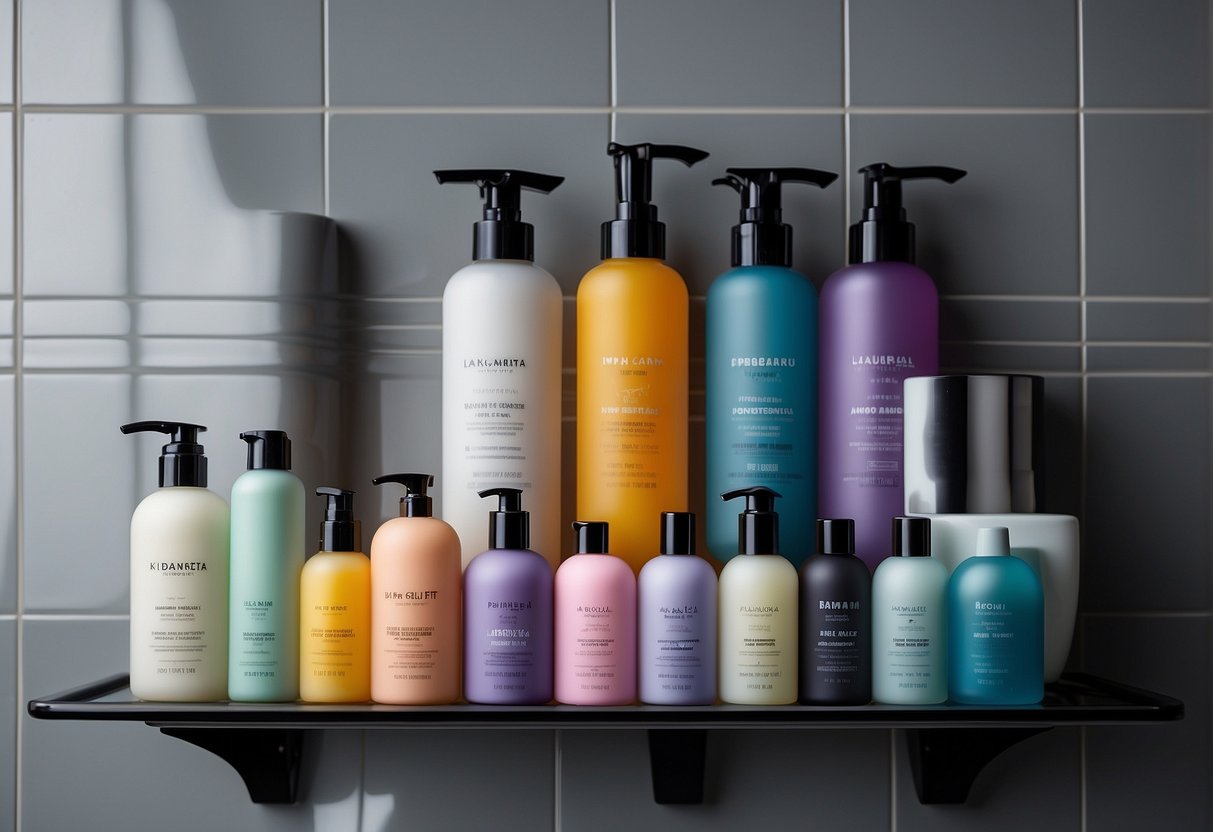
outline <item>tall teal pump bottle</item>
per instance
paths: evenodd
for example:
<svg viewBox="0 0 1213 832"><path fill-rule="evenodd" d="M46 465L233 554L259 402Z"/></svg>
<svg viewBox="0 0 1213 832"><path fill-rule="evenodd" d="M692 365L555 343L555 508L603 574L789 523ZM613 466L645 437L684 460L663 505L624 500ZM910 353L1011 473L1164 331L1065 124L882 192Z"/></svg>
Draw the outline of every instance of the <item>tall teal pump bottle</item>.
<svg viewBox="0 0 1213 832"><path fill-rule="evenodd" d="M722 562L736 554L736 516L714 495L750 486L766 486L780 492L793 510L783 514L781 534L795 566L815 549L817 486L817 293L811 281L791 268L792 228L781 221L781 190L784 182L798 182L827 187L838 175L805 168L727 168L727 176L712 183L731 187L741 194L741 222L732 229L732 269L714 280L706 299L706 440L707 540L710 553Z"/></svg>
<svg viewBox="0 0 1213 832"><path fill-rule="evenodd" d="M295 701L299 695L299 604L300 578L305 556L305 489L300 479L291 472L290 440L284 431L260 430L239 434L248 445L248 470L233 482L231 500L231 563L230 570L228 695L232 701L261 702Z"/></svg>

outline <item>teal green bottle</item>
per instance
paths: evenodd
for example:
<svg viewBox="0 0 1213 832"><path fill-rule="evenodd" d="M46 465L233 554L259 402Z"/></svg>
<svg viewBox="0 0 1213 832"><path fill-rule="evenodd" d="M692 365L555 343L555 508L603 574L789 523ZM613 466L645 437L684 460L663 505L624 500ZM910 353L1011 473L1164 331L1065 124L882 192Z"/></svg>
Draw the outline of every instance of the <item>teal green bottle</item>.
<svg viewBox="0 0 1213 832"><path fill-rule="evenodd" d="M797 566L814 551L817 492L817 291L808 278L791 268L792 230L781 219L781 190L783 182L800 182L826 187L837 178L836 174L801 168L727 168L727 176L712 183L731 187L741 194L741 222L732 229L732 269L716 279L708 291L706 305L706 525L708 550L721 562L737 553L736 515L715 498L717 494L754 486L765 486L780 492L790 509L780 516L784 555Z"/></svg>
<svg viewBox="0 0 1213 832"><path fill-rule="evenodd" d="M1043 591L1035 570L1025 561L1011 555L1007 527L979 528L975 556L969 557L954 569L947 588L948 626L948 697L953 703L995 705L1019 705L1039 703L1043 697Z"/></svg>
<svg viewBox="0 0 1213 832"><path fill-rule="evenodd" d="M239 434L248 444L248 470L234 481L231 497L231 550L229 608L229 648L228 697L233 701L256 702L288 702L298 699L299 671L299 603L300 577L305 557L305 489L300 479L291 472L290 440L284 431L260 430Z"/></svg>

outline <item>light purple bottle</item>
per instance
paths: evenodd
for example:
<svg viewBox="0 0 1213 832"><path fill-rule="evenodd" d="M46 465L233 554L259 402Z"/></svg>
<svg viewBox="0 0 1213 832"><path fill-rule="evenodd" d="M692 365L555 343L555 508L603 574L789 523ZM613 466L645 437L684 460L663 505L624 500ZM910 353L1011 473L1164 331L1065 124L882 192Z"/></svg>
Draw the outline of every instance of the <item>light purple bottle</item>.
<svg viewBox="0 0 1213 832"><path fill-rule="evenodd" d="M464 572L464 696L470 703L526 705L548 703L553 697L553 573L545 557L529 549L529 513L521 510L521 489L495 488L479 492L481 497L498 496L500 509L490 512L489 549L473 558Z"/></svg>
<svg viewBox="0 0 1213 832"><path fill-rule="evenodd" d="M888 553L887 536L892 518L904 512L902 384L906 377L938 373L938 292L930 275L914 265L914 228L902 207L901 182L906 179L935 178L952 184L966 172L948 167L897 167L879 162L859 169L865 175L863 219L850 227L849 265L827 278L820 297L819 404L819 465L818 516L855 519L855 553L873 570Z"/></svg>
<svg viewBox="0 0 1213 832"><path fill-rule="evenodd" d="M710 705L716 701L717 669L717 576L710 564L695 555L694 535L695 515L687 512L662 512L660 555L646 562L638 577L638 646L639 698L643 703L669 705Z"/></svg>

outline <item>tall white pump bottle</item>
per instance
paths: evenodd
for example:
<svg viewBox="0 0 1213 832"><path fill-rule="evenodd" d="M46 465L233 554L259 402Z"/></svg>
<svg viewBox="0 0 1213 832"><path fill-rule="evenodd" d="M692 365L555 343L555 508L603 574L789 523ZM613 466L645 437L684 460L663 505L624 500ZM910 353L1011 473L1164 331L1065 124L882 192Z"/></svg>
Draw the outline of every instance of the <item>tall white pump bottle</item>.
<svg viewBox="0 0 1213 832"><path fill-rule="evenodd" d="M461 542L463 567L479 553L489 548L488 527L479 491L500 487L520 488L530 513L532 547L548 559L554 571L559 564L561 493L562 292L553 275L533 263L533 228L520 220L520 190L550 193L564 178L517 170L435 170L439 183L464 182L477 185L484 201L483 219L474 224L474 262L454 273L443 294L442 445L443 518L454 528Z"/></svg>

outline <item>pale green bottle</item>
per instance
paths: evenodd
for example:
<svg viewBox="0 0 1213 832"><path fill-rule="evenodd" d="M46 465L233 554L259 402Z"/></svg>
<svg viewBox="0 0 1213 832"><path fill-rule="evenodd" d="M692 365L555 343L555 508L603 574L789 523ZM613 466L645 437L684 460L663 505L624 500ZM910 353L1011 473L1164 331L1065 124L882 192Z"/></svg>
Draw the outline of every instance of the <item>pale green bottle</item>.
<svg viewBox="0 0 1213 832"><path fill-rule="evenodd" d="M231 497L231 552L229 614L229 657L228 694L231 701L263 702L295 701L298 697L299 581L305 557L305 486L291 471L290 440L284 431L259 430L240 433L240 438L248 443L248 470L234 481Z"/></svg>

